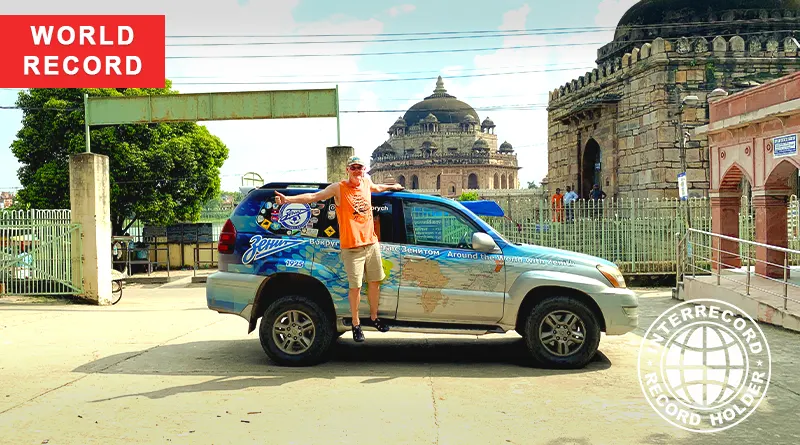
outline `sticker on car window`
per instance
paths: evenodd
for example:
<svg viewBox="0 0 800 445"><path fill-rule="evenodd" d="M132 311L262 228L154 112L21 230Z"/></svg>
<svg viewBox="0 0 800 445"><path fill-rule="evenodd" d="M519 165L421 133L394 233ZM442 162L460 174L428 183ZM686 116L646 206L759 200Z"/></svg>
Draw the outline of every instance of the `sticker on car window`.
<svg viewBox="0 0 800 445"><path fill-rule="evenodd" d="M291 248L307 242L302 239L269 238L265 238L260 235L255 235L250 240L250 248L242 255L242 264L249 264L260 259Z"/></svg>
<svg viewBox="0 0 800 445"><path fill-rule="evenodd" d="M311 209L307 204L289 203L291 204L286 204L281 207L279 213L279 222L285 227L289 229L296 230L301 229L307 225L311 217Z"/></svg>

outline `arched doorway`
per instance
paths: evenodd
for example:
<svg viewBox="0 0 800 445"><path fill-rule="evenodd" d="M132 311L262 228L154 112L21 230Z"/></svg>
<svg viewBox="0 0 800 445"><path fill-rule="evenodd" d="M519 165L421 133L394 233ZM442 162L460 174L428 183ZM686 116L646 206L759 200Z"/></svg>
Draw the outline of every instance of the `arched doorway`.
<svg viewBox="0 0 800 445"><path fill-rule="evenodd" d="M499 189L500 187L499 175L496 173L495 172L493 179L493 184L492 188L495 189Z"/></svg>
<svg viewBox="0 0 800 445"><path fill-rule="evenodd" d="M478 178L476 174L475 173L471 173L468 177L468 189L474 190L479 188L478 185Z"/></svg>
<svg viewBox="0 0 800 445"><path fill-rule="evenodd" d="M581 194L580 198L587 199L589 196L594 184L600 184L602 189L601 164L601 149L597 141L592 138L586 144L582 160L580 184L580 190Z"/></svg>
<svg viewBox="0 0 800 445"><path fill-rule="evenodd" d="M508 188L507 179L506 175L504 174L502 175L501 176L501 187L502 189L506 189Z"/></svg>
<svg viewBox="0 0 800 445"><path fill-rule="evenodd" d="M411 189L419 189L419 183L418 176L416 175L412 175L411 180Z"/></svg>
<svg viewBox="0 0 800 445"><path fill-rule="evenodd" d="M441 189L441 174L439 174L438 176L437 174L436 185L436 189L439 190Z"/></svg>
<svg viewBox="0 0 800 445"><path fill-rule="evenodd" d="M406 185L406 179L404 175L400 175L397 180L397 181L401 186L405 187Z"/></svg>

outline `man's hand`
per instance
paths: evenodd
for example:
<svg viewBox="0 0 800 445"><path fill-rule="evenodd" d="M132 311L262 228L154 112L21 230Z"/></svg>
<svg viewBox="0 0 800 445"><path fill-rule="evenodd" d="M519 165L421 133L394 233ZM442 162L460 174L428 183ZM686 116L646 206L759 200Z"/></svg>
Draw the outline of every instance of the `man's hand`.
<svg viewBox="0 0 800 445"><path fill-rule="evenodd" d="M404 187L400 184L398 183L391 185L389 190L396 191L400 191L404 190Z"/></svg>
<svg viewBox="0 0 800 445"><path fill-rule="evenodd" d="M288 203L287 198L286 196L276 191L275 194L276 198L276 202L278 205L282 205Z"/></svg>

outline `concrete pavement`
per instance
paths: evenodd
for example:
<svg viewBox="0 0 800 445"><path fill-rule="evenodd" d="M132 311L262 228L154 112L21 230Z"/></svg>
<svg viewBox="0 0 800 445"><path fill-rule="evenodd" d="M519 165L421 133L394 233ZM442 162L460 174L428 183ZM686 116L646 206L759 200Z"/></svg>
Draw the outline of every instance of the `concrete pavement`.
<svg viewBox="0 0 800 445"><path fill-rule="evenodd" d="M800 335L769 326L763 326L773 352L773 378L767 397L747 421L722 433L700 435L679 430L660 418L643 397L636 374L638 348L645 329L662 311L675 304L668 289L641 292L643 316L640 329L622 337L603 337L597 359L582 371L556 371L530 367L522 341L516 333L478 337L366 332L368 342L356 345L347 334L338 341L332 362L310 368L283 368L272 365L262 351L256 333L246 335L247 322L235 316L217 314L205 308L204 287L127 287L122 302L113 307L54 304L0 303L0 444L107 444L111 443L228 444L256 443L287 444L385 443L392 444L718 444L766 442L773 444L800 444L800 379L796 370L800 360Z"/></svg>

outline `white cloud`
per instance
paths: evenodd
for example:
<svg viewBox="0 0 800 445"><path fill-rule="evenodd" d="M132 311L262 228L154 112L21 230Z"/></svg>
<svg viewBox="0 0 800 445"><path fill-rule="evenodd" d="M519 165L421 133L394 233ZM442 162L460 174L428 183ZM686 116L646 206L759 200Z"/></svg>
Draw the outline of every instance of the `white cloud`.
<svg viewBox="0 0 800 445"><path fill-rule="evenodd" d="M140 0L136 2L109 2L105 0L83 0L78 5L54 0L32 0L28 2L4 5L4 14L33 14L43 10L51 14L166 14L167 36L186 35L268 35L337 34L354 33L374 34L383 32L383 23L374 19L359 20L339 14L312 23L295 21L292 13L299 0L251 0L238 6L236 1L199 3L194 0ZM326 181L325 147L336 145L337 127L335 118L274 120L224 121L203 123L229 147L230 154L221 171L223 189L234 189L240 185L239 175L252 171L259 173L268 181L291 180ZM365 75L358 68L358 56L335 56L331 57L306 57L223 59L167 59L167 77L172 78L176 89L183 93L318 88L334 88L336 81ZM246 46L167 47L167 55L217 55L266 54L273 55L362 53L369 43L352 43ZM356 147L357 153L368 158L370 153L386 136L385 131L388 127L386 114L343 114L341 118L341 143ZM340 97L358 100L357 104L341 102L340 108L378 109L377 99L368 84L340 84ZM168 43L230 42L265 41L260 39L238 37L234 39L168 39ZM262 82L261 84L218 84L190 85L189 82L234 82ZM322 39L299 37L282 41L305 41ZM322 80L331 82L304 84L298 82ZM177 78L204 75L204 79ZM266 86L263 82L283 82ZM262 76L285 77L269 79Z"/></svg>
<svg viewBox="0 0 800 445"><path fill-rule="evenodd" d="M416 8L416 6L412 4L403 4L401 5L393 6L389 8L388 12L390 16L395 17L401 14L413 12Z"/></svg>
<svg viewBox="0 0 800 445"><path fill-rule="evenodd" d="M474 66L484 72L542 71L499 76L445 80L448 91L478 109L481 118L490 117L495 122L499 143L508 140L515 148L521 168L519 175L520 183L523 187L529 181L540 181L547 173L547 113L548 93L559 86L576 77L584 74L593 66L596 55L596 47L589 45L569 47L548 47L516 49L510 47L533 45L551 45L557 43L581 43L598 41L593 34L579 35L521 35L504 37L502 50L474 56ZM525 29L527 20L533 9L526 4L504 14L500 30ZM506 109L496 110L479 110L481 106L504 105ZM516 66L525 67L498 70L497 67L511 67ZM564 71L551 71L560 68ZM466 92L473 94L472 99ZM566 67L578 67L573 70Z"/></svg>

